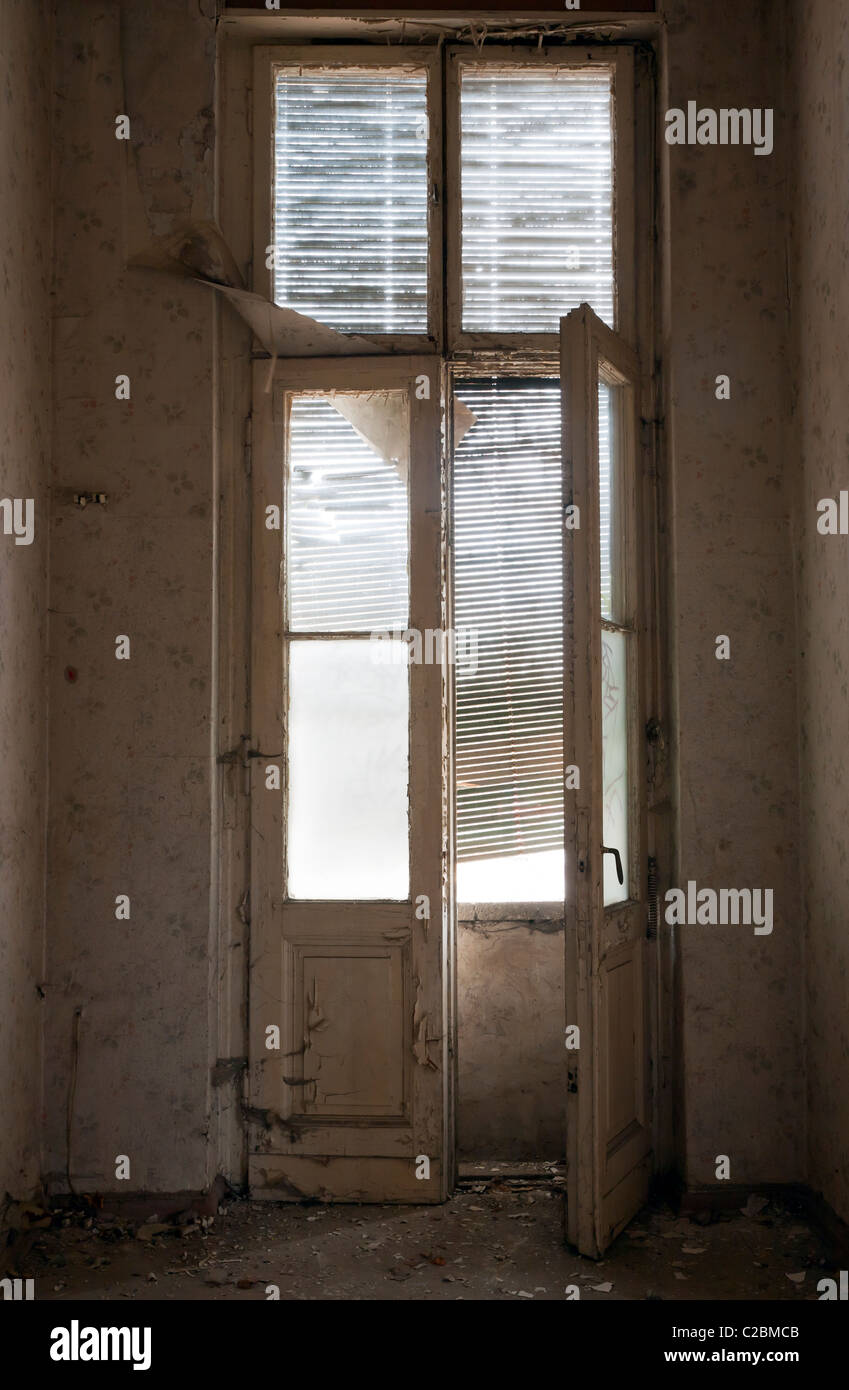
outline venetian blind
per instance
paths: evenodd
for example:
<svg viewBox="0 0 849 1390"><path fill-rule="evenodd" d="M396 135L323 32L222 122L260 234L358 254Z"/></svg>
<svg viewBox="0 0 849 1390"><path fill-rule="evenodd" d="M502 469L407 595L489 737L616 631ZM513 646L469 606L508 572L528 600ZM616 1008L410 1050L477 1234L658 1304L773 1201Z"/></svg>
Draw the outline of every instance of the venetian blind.
<svg viewBox="0 0 849 1390"><path fill-rule="evenodd" d="M372 449L326 397L297 397L292 403L289 425L290 444L287 543L289 626L292 632L366 632L406 628L408 616L408 493L398 468Z"/></svg>
<svg viewBox="0 0 849 1390"><path fill-rule="evenodd" d="M473 411L476 421L455 449L453 492L455 626L477 632L477 670L458 664L456 672L457 853L461 861L563 848L563 726L562 525L560 451L560 388L557 379L459 381L456 396Z"/></svg>
<svg viewBox="0 0 849 1390"><path fill-rule="evenodd" d="M274 89L273 279L275 300L343 332L427 332L427 199L426 76L424 70L375 68L317 71L312 68L275 68Z"/></svg>
<svg viewBox="0 0 849 1390"><path fill-rule="evenodd" d="M461 68L461 137L463 328L468 331L557 332L560 317L584 301L606 322L613 326L613 161L611 73L610 68L504 68L488 65Z"/></svg>

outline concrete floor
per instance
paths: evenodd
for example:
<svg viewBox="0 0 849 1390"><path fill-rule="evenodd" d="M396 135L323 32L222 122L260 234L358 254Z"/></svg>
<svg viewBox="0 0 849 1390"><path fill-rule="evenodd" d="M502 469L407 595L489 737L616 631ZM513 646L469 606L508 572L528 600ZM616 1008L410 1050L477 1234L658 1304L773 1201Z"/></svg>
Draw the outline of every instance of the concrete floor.
<svg viewBox="0 0 849 1390"><path fill-rule="evenodd" d="M816 1300L818 1279L835 1273L825 1261L825 1246L810 1224L788 1207L750 1198L748 1215L737 1211L705 1225L656 1203L645 1209L599 1264L576 1256L563 1245L563 1182L501 1179L467 1182L443 1207L282 1205L227 1200L214 1218L186 1218L187 1224L126 1222L87 1211L40 1216L31 1210L26 1254L18 1254L15 1274L35 1278L39 1300L264 1300L268 1284L278 1284L280 1300L563 1300L567 1284L578 1285L583 1300Z"/></svg>

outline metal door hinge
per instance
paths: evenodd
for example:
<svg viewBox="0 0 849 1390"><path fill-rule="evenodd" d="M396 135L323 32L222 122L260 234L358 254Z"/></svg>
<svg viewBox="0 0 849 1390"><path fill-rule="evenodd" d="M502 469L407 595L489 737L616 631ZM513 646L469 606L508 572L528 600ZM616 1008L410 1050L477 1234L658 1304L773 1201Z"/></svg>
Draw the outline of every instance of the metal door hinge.
<svg viewBox="0 0 849 1390"><path fill-rule="evenodd" d="M239 744L232 749L222 754L217 755L217 764L232 764L239 763L242 767L247 768L248 764L247 760L248 754L246 746L251 742L251 736L242 734L240 738Z"/></svg>
<svg viewBox="0 0 849 1390"><path fill-rule="evenodd" d="M587 810L579 810L577 814L577 866L580 873L587 873L588 863L589 817Z"/></svg>
<svg viewBox="0 0 849 1390"><path fill-rule="evenodd" d="M252 412L245 417L243 436L243 450L244 466L246 475L250 476L252 472Z"/></svg>
<svg viewBox="0 0 849 1390"><path fill-rule="evenodd" d="M662 752L665 748L665 736L663 727L657 717L653 717L647 722L645 731L647 740L649 744L656 747Z"/></svg>
<svg viewBox="0 0 849 1390"><path fill-rule="evenodd" d="M658 885L658 862L654 856L648 856L647 888L647 915L646 938L650 940L656 939L658 934L659 908Z"/></svg>

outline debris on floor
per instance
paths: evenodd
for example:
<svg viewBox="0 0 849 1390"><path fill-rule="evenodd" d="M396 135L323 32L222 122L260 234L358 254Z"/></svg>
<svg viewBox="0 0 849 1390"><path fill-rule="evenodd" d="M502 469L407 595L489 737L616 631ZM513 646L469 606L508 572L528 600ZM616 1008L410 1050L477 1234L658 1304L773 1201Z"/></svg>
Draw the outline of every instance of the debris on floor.
<svg viewBox="0 0 849 1390"><path fill-rule="evenodd" d="M718 1300L815 1299L817 1280L832 1273L822 1240L800 1211L766 1198L750 1198L741 1210L713 1215L710 1222L677 1214L659 1201L646 1207L600 1262L577 1257L565 1244L563 1175L553 1172L544 1177L501 1174L463 1178L454 1197L440 1206L286 1204L223 1199L215 1217L186 1211L165 1219L121 1220L82 1200L75 1207L21 1212L19 1225L28 1229L27 1247L14 1255L20 1266L9 1273L36 1279L36 1298L58 1300L172 1299L391 1300L564 1300L570 1284L584 1300Z"/></svg>

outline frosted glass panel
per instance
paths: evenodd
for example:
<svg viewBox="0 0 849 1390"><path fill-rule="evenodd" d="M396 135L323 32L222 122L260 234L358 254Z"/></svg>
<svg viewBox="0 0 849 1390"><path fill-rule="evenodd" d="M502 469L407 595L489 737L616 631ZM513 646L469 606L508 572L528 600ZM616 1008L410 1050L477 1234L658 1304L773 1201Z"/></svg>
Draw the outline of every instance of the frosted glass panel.
<svg viewBox="0 0 849 1390"><path fill-rule="evenodd" d="M289 493L287 539L287 582L290 630L297 632L341 632L404 629L408 626L408 503L406 479L409 448L408 402L404 391L362 393L350 392L318 397L296 397L291 404L289 428Z"/></svg>
<svg viewBox="0 0 849 1390"><path fill-rule="evenodd" d="M620 850L625 883L619 884L613 855L604 855L604 905L625 900L629 895L628 872L628 807L627 634L603 631L601 637L602 674L602 755L603 797L603 845Z"/></svg>
<svg viewBox="0 0 849 1390"><path fill-rule="evenodd" d="M288 813L288 893L291 898L316 900L371 899L407 900L409 893L408 767L409 671L405 658L397 653L398 664L377 664L372 643L367 640L291 641L289 648Z"/></svg>

